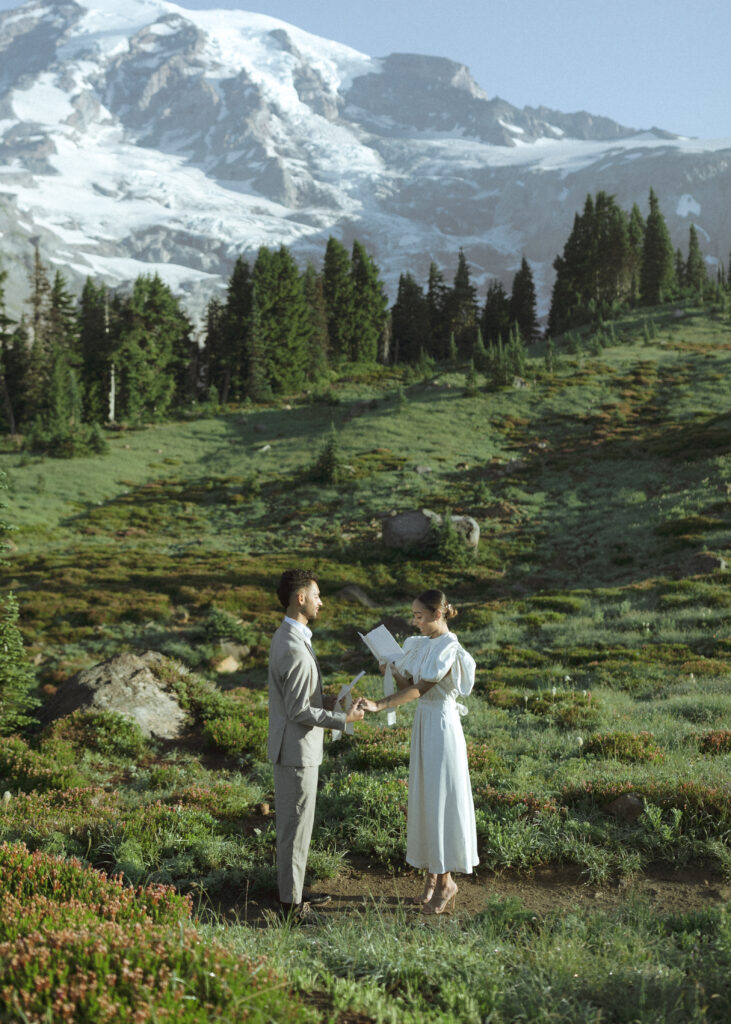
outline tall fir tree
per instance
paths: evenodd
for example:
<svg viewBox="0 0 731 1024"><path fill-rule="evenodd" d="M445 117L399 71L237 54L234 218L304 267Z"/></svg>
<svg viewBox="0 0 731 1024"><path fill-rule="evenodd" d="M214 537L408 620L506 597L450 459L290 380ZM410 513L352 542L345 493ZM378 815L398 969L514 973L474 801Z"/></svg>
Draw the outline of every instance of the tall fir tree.
<svg viewBox="0 0 731 1024"><path fill-rule="evenodd" d="M417 362L422 350L428 352L432 350L431 328L428 301L421 287L410 273L400 274L396 301L392 308L392 337L393 345L392 358L395 363L399 362L412 364Z"/></svg>
<svg viewBox="0 0 731 1024"><path fill-rule="evenodd" d="M510 299L501 281L493 279L488 286L486 298L481 318L481 328L484 340L489 345L496 344L500 338L507 339L510 327Z"/></svg>
<svg viewBox="0 0 731 1024"><path fill-rule="evenodd" d="M216 387L222 403L240 400L243 396L249 372L250 346L253 300L253 276L251 268L245 258L238 256L228 282L225 304L218 328L211 337L206 336L206 358L208 370L208 384Z"/></svg>
<svg viewBox="0 0 731 1024"><path fill-rule="evenodd" d="M119 341L115 354L117 389L117 417L137 423L147 419L159 419L168 412L185 375L190 354L190 322L169 288L158 275L139 275L134 283L131 295L123 302L120 321Z"/></svg>
<svg viewBox="0 0 731 1024"><path fill-rule="evenodd" d="M448 357L451 330L449 323L449 298L450 292L443 275L436 263L432 261L429 268L426 298L429 317L430 330L429 335L431 348L427 349L427 354L436 359L442 360Z"/></svg>
<svg viewBox="0 0 731 1024"><path fill-rule="evenodd" d="M669 299L676 284L674 252L665 220L661 212L658 199L652 187L649 194L649 203L650 209L646 224L640 280L640 300L643 305L657 305Z"/></svg>
<svg viewBox="0 0 731 1024"><path fill-rule="evenodd" d="M13 435L16 431L16 415L13 385L18 386L13 380L12 351L12 336L10 329L14 322L6 313L4 283L7 277L7 272L0 268L0 415L4 420L5 429Z"/></svg>
<svg viewBox="0 0 731 1024"><path fill-rule="evenodd" d="M478 308L476 296L476 290L472 284L469 268L464 252L460 248L458 256L458 263L453 284L448 300L448 314L450 330L454 335L458 353L467 355L471 354L476 338L476 332L478 321Z"/></svg>
<svg viewBox="0 0 731 1024"><path fill-rule="evenodd" d="M526 343L531 343L538 339L539 333L539 328L536 310L536 292L532 272L527 259L523 256L520 268L516 273L513 282L509 305L509 316L511 324L517 325L521 336Z"/></svg>
<svg viewBox="0 0 731 1024"><path fill-rule="evenodd" d="M379 345L388 315L388 299L375 262L360 242L355 241L352 248L351 265L351 274L354 310L354 330L351 342L350 359L355 362L376 362L379 352Z"/></svg>
<svg viewBox="0 0 731 1024"><path fill-rule="evenodd" d="M685 265L684 284L702 297L707 280L707 274L706 265L700 248L697 231L695 225L691 224L689 230L689 236L688 257Z"/></svg>
<svg viewBox="0 0 731 1024"><path fill-rule="evenodd" d="M272 252L265 247L260 248L253 270L253 301L256 311L260 364L266 384L273 393L292 393L302 390L306 380L309 361L312 328L301 279L296 265L288 249L282 245L278 251Z"/></svg>
<svg viewBox="0 0 731 1024"><path fill-rule="evenodd" d="M324 293L324 285L322 275L318 274L313 264L309 261L302 276L302 289L307 308L310 327L310 343L306 375L308 381L315 382L323 378L327 372L329 357L329 340L327 324L327 309Z"/></svg>
<svg viewBox="0 0 731 1024"><path fill-rule="evenodd" d="M644 246L645 222L638 205L634 202L628 220L627 263L627 270L629 282L629 302L634 305L639 299L640 291L640 278L642 262L642 255Z"/></svg>
<svg viewBox="0 0 731 1024"><path fill-rule="evenodd" d="M355 302L350 262L347 251L338 240L330 235L326 247L323 268L323 288L327 312L327 324L331 359L335 364L349 359L354 344L355 322Z"/></svg>
<svg viewBox="0 0 731 1024"><path fill-rule="evenodd" d="M90 423L105 423L110 416L110 391L112 383L112 365L115 341L110 315L108 290L104 284L97 284L87 276L79 301L77 313L79 356L83 389L84 419Z"/></svg>
<svg viewBox="0 0 731 1024"><path fill-rule="evenodd" d="M30 276L30 294L27 301L30 306L29 326L31 343L25 389L26 421L30 421L43 414L46 409L53 364L50 340L49 321L50 296L51 288L47 270L41 259L39 248L35 245L33 264Z"/></svg>

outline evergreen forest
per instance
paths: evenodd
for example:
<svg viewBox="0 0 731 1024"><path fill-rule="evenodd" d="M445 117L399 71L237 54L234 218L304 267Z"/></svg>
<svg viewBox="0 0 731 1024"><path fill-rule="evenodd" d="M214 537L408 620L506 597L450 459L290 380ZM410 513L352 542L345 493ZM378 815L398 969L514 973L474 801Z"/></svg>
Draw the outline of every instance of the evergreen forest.
<svg viewBox="0 0 731 1024"><path fill-rule="evenodd" d="M105 450L102 426L132 426L229 406L318 390L350 366L391 365L430 366L468 361L497 388L523 374L526 348L541 338L532 269L524 256L508 292L501 281L491 280L481 302L462 249L451 285L433 261L423 286L407 271L400 276L395 300L390 308L378 266L360 242L354 241L350 254L336 238L329 237L320 271L310 263L301 271L288 248L260 249L252 265L242 257L237 258L224 293L209 300L200 337L180 301L158 275L140 275L126 294L88 278L79 297L74 298L60 269L52 277L37 247L33 253L26 313L15 323L6 314L2 284L7 274L0 269L0 429L23 436L25 448L59 456ZM730 285L723 266L710 278L694 224L690 224L687 254L673 250L657 197L651 188L646 220L636 204L628 214L606 193L589 194L560 255L553 261L556 273L546 331L551 341L578 328L608 323L626 310L672 302L726 301Z"/></svg>

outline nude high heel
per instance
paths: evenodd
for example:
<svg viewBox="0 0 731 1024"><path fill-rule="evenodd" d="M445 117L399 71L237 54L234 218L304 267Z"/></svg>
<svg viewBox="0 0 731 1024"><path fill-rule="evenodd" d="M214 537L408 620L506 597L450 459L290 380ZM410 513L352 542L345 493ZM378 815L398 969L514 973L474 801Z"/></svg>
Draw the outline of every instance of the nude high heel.
<svg viewBox="0 0 731 1024"><path fill-rule="evenodd" d="M455 907L456 896L459 890L456 884L454 888L443 898L435 902L433 897L431 901L422 908L422 913L426 915L439 915L453 912Z"/></svg>
<svg viewBox="0 0 731 1024"><path fill-rule="evenodd" d="M433 896L436 884L436 877L433 875L433 881L430 881L428 872L424 883L424 889L421 895L417 897L413 897L412 901L414 905L421 906L428 904L431 900Z"/></svg>

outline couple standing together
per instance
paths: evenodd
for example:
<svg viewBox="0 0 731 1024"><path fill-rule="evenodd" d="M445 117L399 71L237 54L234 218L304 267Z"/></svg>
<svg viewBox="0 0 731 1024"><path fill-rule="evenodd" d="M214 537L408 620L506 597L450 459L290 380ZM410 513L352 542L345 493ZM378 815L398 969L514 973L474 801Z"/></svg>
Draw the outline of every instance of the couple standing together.
<svg viewBox="0 0 731 1024"><path fill-rule="evenodd" d="M458 888L450 872L470 873L478 862L475 821L465 743L460 718L467 711L456 699L469 694L474 686L475 663L446 625L457 614L440 590L426 590L412 603L413 623L421 635L405 639L402 655L391 666L398 690L378 701L360 697L347 713L335 710L336 696L323 693L321 672L313 650L310 623L315 621L322 606L317 580L310 570L292 569L283 573L276 592L286 614L271 643L269 665L269 717L268 756L274 767L277 873L282 914L301 916L312 905L330 901L323 893L303 897L304 877L314 818L318 771L322 759L324 729L343 730L347 722L361 721L366 714L392 709L415 699L419 701L412 729L409 780L406 861L413 867L427 870L423 892L415 901L425 914L440 914L453 907Z"/></svg>

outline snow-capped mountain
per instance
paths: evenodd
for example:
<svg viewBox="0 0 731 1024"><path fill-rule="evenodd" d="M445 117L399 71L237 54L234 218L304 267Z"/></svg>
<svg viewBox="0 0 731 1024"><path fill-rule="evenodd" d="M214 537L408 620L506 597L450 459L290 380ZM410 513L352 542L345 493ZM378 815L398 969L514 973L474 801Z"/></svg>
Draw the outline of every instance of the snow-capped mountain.
<svg viewBox="0 0 731 1024"><path fill-rule="evenodd" d="M88 274L118 287L143 272L157 271L199 311L206 297L225 284L236 255L254 256L259 246L289 245L299 259L320 262L330 233L348 245L358 237L375 256L393 296L399 272L410 270L422 282L433 258L450 279L462 246L478 284L499 276L508 286L523 254L531 261L544 310L550 293L552 259L560 252L587 193L605 189L628 209L635 200L646 213L648 188L655 187L676 245L685 249L690 219L698 226L707 257L725 260L731 245L731 139L705 143L654 130L639 132L585 113L566 114L544 108L519 110L499 98L490 99L463 66L445 59L399 53L378 60L266 16L239 11L193 11L159 0L30 0L0 19L0 258L10 277L6 287L11 309L20 310L31 253L30 239L38 239L43 257L77 284Z"/></svg>

